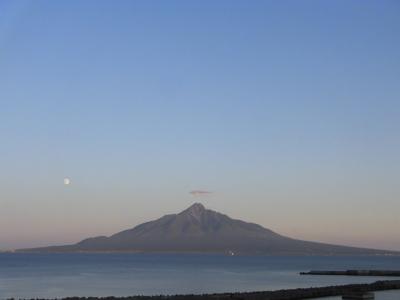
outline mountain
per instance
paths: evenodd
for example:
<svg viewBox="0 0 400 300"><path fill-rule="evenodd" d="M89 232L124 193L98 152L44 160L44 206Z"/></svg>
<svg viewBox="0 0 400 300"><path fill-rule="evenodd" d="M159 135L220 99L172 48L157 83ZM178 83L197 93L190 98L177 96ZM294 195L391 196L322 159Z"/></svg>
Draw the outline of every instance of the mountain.
<svg viewBox="0 0 400 300"><path fill-rule="evenodd" d="M230 218L226 215L207 209L202 204L196 203L185 210L177 214L166 215L156 220L141 224L133 228L115 234L109 237L103 236L86 239L76 244L70 245L16 250L20 252L161 252L170 253L174 252L197 253L255 254L262 255L396 255L400 254L392 251L369 249L334 245L298 240L283 236L259 225Z"/></svg>

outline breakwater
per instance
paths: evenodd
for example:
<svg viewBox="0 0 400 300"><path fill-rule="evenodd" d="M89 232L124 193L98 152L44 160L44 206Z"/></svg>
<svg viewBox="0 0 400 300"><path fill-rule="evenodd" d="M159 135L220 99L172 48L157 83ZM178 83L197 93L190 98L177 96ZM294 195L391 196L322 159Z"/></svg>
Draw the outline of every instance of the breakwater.
<svg viewBox="0 0 400 300"><path fill-rule="evenodd" d="M311 270L313 271L305 272L301 272L300 275L331 275L352 276L389 276L400 277L400 271L390 270L356 270L334 271L319 271Z"/></svg>

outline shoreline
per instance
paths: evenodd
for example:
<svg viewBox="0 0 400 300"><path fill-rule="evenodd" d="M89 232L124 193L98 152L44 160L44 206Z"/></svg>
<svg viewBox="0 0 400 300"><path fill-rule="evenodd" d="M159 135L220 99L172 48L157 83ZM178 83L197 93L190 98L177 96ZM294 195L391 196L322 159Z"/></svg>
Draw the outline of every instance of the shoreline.
<svg viewBox="0 0 400 300"><path fill-rule="evenodd" d="M233 299L240 300L295 300L321 298L321 297L340 296L354 292L372 292L392 290L400 290L400 280L388 280L384 281L378 281L368 284L353 284L319 287L288 289L270 291L248 292L226 293L205 294L197 295L192 294L182 295L170 295L148 296L135 296L115 297L111 296L99 297L74 297L56 298L60 300L96 300L100 299L105 300L182 300L186 299L193 300L229 300ZM36 300L49 300L44 298L36 298Z"/></svg>
<svg viewBox="0 0 400 300"><path fill-rule="evenodd" d="M191 251L193 252L185 251L181 252L177 251L113 251L36 251L14 250L8 250L4 251L0 251L0 254L68 254L130 254L135 255L139 254L152 255L202 255L206 256L213 255L223 256L238 257L400 257L400 252L395 254L390 253L380 254L318 254L284 253L235 253L234 255L224 252L211 252Z"/></svg>

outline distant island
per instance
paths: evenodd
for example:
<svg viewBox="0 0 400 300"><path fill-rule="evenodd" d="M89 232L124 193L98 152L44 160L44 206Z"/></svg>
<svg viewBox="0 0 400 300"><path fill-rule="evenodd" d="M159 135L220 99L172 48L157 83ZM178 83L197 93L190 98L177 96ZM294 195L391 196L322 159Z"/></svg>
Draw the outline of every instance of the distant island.
<svg viewBox="0 0 400 300"><path fill-rule="evenodd" d="M141 224L133 228L120 232L108 237L104 236L89 238L72 245L55 246L16 250L16 252L33 252L37 253L62 252L138 252L161 253L219 253L229 255L400 255L400 252L352 247L305 241L291 238L281 235L259 225L230 218L229 216L207 209L201 203L196 203L178 214L166 215L156 220Z"/></svg>

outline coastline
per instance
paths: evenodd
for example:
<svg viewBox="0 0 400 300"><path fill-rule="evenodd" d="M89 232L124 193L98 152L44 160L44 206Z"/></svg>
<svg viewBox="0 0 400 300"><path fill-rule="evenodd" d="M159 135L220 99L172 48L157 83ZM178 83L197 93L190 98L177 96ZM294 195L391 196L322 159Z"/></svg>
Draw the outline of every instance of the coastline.
<svg viewBox="0 0 400 300"><path fill-rule="evenodd" d="M387 280L385 281L378 281L368 284L353 284L319 287L306 288L286 289L271 291L248 292L226 293L205 294L197 295L193 294L181 295L138 296L114 297L115 296L99 297L71 297L57 298L60 300L95 300L99 299L106 300L182 300L186 299L193 300L227 300L231 299L242 300L291 300L312 299L325 297L338 296L354 292L372 292L392 290L400 290L400 280ZM34 298L37 300L49 300L45 298Z"/></svg>
<svg viewBox="0 0 400 300"><path fill-rule="evenodd" d="M400 252L377 253L349 254L338 254L332 253L328 254L310 253L295 253L291 252L267 253L241 252L234 252L233 255L227 251L150 251L128 250L86 250L64 251L42 251L30 249L16 249L14 250L10 250L0 251L0 253L15 254L132 254L177 255L214 255L233 256L272 257L400 257Z"/></svg>

